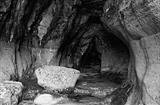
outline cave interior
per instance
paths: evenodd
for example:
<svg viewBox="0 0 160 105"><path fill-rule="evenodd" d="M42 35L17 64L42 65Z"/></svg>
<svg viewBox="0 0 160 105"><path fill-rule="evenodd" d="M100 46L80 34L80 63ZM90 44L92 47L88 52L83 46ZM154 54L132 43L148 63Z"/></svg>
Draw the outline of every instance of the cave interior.
<svg viewBox="0 0 160 105"><path fill-rule="evenodd" d="M126 40L120 32L114 32L102 21L102 17L105 11L104 8L106 0L39 0L2 0L0 4L0 35L1 41L0 48L2 59L4 58L8 63L10 67L13 62L14 72L9 79L16 81L21 81L25 87L23 95L20 100L27 99L25 95L28 90L32 88L42 91L43 88L34 83L38 80L35 79L34 70L39 67L46 65L62 66L79 70L81 73L80 77L76 84L77 86L81 87L82 84L87 82L89 87L94 85L94 87L102 85L103 88L111 86L118 88L110 94L98 99L104 100L108 97L113 96L112 100L111 105L124 105L127 99L129 93L125 94L132 86L127 84L129 77L129 63L131 58L129 45ZM84 97L89 100L92 100L93 96L85 95L76 95L69 90L69 93L65 91L60 94L71 94L69 97L75 99L79 101L84 100ZM114 13L116 7L110 7L112 8L109 12ZM11 56L13 58L7 58L5 59L5 55ZM11 64L10 59L13 59Z"/></svg>

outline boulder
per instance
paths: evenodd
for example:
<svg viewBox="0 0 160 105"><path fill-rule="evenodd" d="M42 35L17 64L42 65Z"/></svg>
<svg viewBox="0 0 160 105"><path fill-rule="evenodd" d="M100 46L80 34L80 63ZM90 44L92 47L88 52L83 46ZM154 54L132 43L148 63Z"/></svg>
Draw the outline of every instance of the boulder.
<svg viewBox="0 0 160 105"><path fill-rule="evenodd" d="M34 104L43 105L54 105L61 102L61 101L68 100L67 98L61 97L55 97L50 94L41 94L37 95L37 96L34 100Z"/></svg>
<svg viewBox="0 0 160 105"><path fill-rule="evenodd" d="M45 66L39 68L35 70L35 74L38 80L38 84L43 87L50 90L59 90L59 91L64 89L71 88L75 86L76 82L80 75L80 72L77 70L69 68L57 66L49 66L45 65Z"/></svg>
<svg viewBox="0 0 160 105"><path fill-rule="evenodd" d="M0 102L2 105L6 105L4 104L9 105L17 105L18 101L18 99L21 95L22 94L22 90L23 86L22 83L13 81L5 81L1 83L0 84Z"/></svg>

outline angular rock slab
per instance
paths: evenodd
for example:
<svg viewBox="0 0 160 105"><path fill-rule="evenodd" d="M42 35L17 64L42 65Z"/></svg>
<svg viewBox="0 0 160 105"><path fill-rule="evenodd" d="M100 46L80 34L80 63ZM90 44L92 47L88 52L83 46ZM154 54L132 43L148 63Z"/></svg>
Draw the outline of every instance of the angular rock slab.
<svg viewBox="0 0 160 105"><path fill-rule="evenodd" d="M69 68L57 66L48 66L46 65L42 67L35 70L35 73L38 80L38 84L43 87L50 90L59 90L59 91L67 88L74 87L78 78L79 78L80 74L81 73L77 70Z"/></svg>
<svg viewBox="0 0 160 105"><path fill-rule="evenodd" d="M3 81L5 82L1 82L0 85L0 105L17 105L18 101L18 99L21 95L22 94L22 90L23 86L22 83L13 81Z"/></svg>

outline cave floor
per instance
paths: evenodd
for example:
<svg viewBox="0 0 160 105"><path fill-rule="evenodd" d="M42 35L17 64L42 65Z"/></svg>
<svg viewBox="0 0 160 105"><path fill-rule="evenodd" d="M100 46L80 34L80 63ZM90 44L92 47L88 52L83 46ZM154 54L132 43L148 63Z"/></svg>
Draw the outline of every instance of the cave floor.
<svg viewBox="0 0 160 105"><path fill-rule="evenodd" d="M103 101L104 103L104 97L105 99L107 95L108 97L113 91L117 89L120 85L112 82L108 80L104 77L102 76L98 73L89 72L87 73L81 73L80 77L77 82L75 87L70 89L66 89L66 90L60 92L54 91L50 91L45 89L41 87L37 84L37 80L34 78L29 78L22 81L22 82L25 87L24 91L23 92L22 100L34 100L37 94L48 93L53 95L57 97L62 96L64 96L68 98L73 102L77 103L81 103L82 105L86 105L86 103L94 104L99 105L101 105ZM66 104L65 101L64 103ZM77 105L76 103L75 105Z"/></svg>

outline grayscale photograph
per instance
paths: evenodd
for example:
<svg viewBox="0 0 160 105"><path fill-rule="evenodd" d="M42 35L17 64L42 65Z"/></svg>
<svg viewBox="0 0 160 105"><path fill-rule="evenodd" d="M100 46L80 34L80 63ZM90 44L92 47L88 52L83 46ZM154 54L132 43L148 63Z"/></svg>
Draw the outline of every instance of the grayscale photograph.
<svg viewBox="0 0 160 105"><path fill-rule="evenodd" d="M160 105L160 0L0 0L0 105Z"/></svg>

